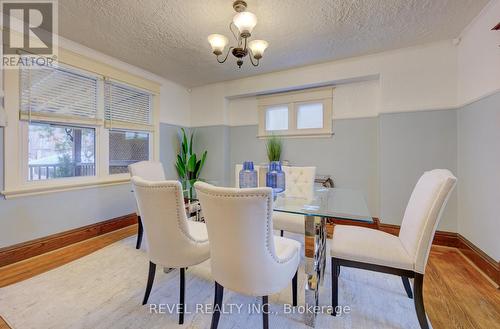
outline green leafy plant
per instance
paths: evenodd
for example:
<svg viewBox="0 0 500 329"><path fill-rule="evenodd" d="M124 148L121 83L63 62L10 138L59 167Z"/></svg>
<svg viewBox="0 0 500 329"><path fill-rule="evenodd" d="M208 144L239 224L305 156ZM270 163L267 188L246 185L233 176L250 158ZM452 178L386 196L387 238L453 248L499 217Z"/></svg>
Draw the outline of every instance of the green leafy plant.
<svg viewBox="0 0 500 329"><path fill-rule="evenodd" d="M267 140L266 146L268 158L270 162L275 161L280 161L282 149L282 140L279 136L273 135Z"/></svg>
<svg viewBox="0 0 500 329"><path fill-rule="evenodd" d="M176 164L175 164L177 171L179 177L183 185L184 189L189 191L188 197L193 197L193 187L194 183L198 180L206 159L207 151L204 151L200 159L193 151L194 131L193 131L188 139L184 128L182 128L182 134L181 139L180 152L177 156Z"/></svg>

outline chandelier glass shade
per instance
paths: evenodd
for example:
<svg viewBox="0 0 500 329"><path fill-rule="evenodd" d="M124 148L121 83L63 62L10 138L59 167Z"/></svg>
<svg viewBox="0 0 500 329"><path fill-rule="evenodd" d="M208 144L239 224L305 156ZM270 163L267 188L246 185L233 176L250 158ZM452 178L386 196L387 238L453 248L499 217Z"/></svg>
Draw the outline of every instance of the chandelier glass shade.
<svg viewBox="0 0 500 329"><path fill-rule="evenodd" d="M237 64L240 69L243 64L243 59L248 55L253 66L258 66L264 52L268 46L268 42L261 40L248 40L251 36L253 30L257 23L257 17L253 13L246 11L247 3L242 0L236 0L233 4L233 8L237 13L234 17L232 22L229 24L229 28L236 41L236 45L228 48L227 53L223 56L224 51L229 42L228 38L220 34L212 34L208 36L208 41L212 48L212 52L216 55L218 63L225 63L231 53L237 60Z"/></svg>
<svg viewBox="0 0 500 329"><path fill-rule="evenodd" d="M219 34L212 34L208 36L208 40L212 48L214 54L219 55L221 54L228 43L228 38L223 35Z"/></svg>
<svg viewBox="0 0 500 329"><path fill-rule="evenodd" d="M253 30L257 23L257 18L253 13L244 11L246 12L241 12L235 15L233 19L233 23L238 29L241 35L242 34L250 34Z"/></svg>
<svg viewBox="0 0 500 329"><path fill-rule="evenodd" d="M250 49L253 55L256 59L258 59L262 58L264 52L268 46L268 42L267 42L264 40L253 40L249 42L248 46Z"/></svg>

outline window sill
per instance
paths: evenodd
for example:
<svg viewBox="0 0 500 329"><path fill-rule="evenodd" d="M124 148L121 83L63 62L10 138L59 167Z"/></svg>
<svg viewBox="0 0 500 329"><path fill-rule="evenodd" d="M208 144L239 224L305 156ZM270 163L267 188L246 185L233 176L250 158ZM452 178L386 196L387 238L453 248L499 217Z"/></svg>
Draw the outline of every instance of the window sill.
<svg viewBox="0 0 500 329"><path fill-rule="evenodd" d="M110 186L126 184L130 182L130 177L122 177L124 176L98 180L96 179L79 182L71 182L55 184L47 184L35 186L27 186L16 189L7 190L0 192L0 194L4 196L5 199L11 199L21 197L33 196L60 192L84 189Z"/></svg>
<svg viewBox="0 0 500 329"><path fill-rule="evenodd" d="M297 134L292 134L294 133L288 134L283 133L281 134L269 134L257 135L257 138L261 139L265 139L269 138L273 136L277 136L281 138L329 138L335 135L336 134L332 132L328 132L326 133L317 133Z"/></svg>

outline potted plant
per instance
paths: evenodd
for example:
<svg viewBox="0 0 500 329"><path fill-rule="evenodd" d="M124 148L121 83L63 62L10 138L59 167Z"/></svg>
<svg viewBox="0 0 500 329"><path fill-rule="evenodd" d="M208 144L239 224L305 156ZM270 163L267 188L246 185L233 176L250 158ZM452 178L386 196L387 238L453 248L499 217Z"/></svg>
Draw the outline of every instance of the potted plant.
<svg viewBox="0 0 500 329"><path fill-rule="evenodd" d="M282 140L279 136L273 135L267 140L266 146L268 159L270 163L274 161L280 161L281 157L282 147Z"/></svg>
<svg viewBox="0 0 500 329"><path fill-rule="evenodd" d="M197 155L193 150L194 130L191 134L189 140L188 139L184 128L181 128L182 132L180 150L180 154L178 154L175 166L180 180L183 185L184 190L188 190L188 198L193 198L193 186L195 182L199 180L199 177L207 156L207 151L205 150L200 158Z"/></svg>

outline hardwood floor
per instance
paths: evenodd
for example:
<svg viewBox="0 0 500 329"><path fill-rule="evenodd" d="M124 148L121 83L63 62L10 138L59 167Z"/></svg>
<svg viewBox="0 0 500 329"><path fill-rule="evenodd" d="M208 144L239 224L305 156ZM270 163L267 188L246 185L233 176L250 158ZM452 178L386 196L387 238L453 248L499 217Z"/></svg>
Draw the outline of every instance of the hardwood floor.
<svg viewBox="0 0 500 329"><path fill-rule="evenodd" d="M82 257L100 249L115 242L137 233L137 225L133 225L90 239L59 249L6 266L0 267L0 288L17 282L22 281L60 266Z"/></svg>
<svg viewBox="0 0 500 329"><path fill-rule="evenodd" d="M424 285L424 297L426 310L434 329L447 328L472 328L476 329L483 328L500 328L500 290L496 289L483 275L464 258L457 249L444 247L433 247L426 271Z"/></svg>
<svg viewBox="0 0 500 329"><path fill-rule="evenodd" d="M10 329L10 327L8 325L0 315L0 329Z"/></svg>
<svg viewBox="0 0 500 329"><path fill-rule="evenodd" d="M470 264L456 248L433 246L425 276L424 291L425 307L434 329L464 328L483 329L497 328L500 321L500 290L496 289L475 267ZM137 225L119 230L14 264L6 266L0 268L0 287L24 280L82 257L108 245L136 233ZM9 329L7 325L0 316L0 329Z"/></svg>

